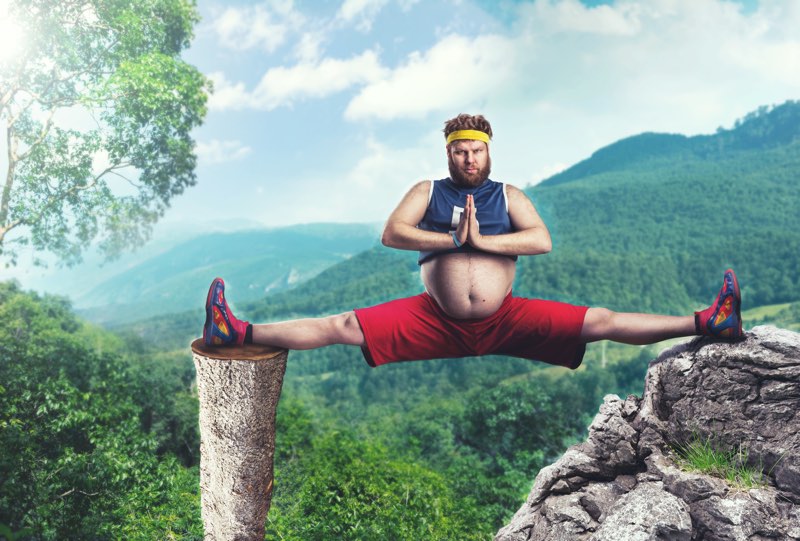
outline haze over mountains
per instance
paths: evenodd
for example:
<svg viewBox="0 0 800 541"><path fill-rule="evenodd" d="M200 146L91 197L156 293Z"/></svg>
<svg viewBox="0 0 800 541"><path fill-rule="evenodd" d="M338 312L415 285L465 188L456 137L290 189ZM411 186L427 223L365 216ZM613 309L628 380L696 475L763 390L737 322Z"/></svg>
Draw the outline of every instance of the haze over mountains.
<svg viewBox="0 0 800 541"><path fill-rule="evenodd" d="M76 306L86 317L96 322L120 323L166 313L182 311L203 303L208 285L215 276L224 276L241 302L258 300L268 294L287 289L314 276L324 269L374 245L379 239L378 224L309 224L276 229L263 229L223 233L211 233L197 236L109 278L75 299Z"/></svg>

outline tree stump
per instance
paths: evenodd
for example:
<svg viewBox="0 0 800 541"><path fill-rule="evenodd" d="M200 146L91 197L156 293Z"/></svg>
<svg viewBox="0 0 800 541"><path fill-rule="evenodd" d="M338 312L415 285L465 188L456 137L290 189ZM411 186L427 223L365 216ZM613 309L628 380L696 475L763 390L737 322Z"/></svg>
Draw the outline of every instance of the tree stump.
<svg viewBox="0 0 800 541"><path fill-rule="evenodd" d="M200 338L191 344L196 371L199 399L201 508L206 540L224 541L235 540L263 540L265 533L265 523L271 500L273 476L273 461L275 445L275 420L288 354L287 350L255 345L228 347L207 347Z"/></svg>

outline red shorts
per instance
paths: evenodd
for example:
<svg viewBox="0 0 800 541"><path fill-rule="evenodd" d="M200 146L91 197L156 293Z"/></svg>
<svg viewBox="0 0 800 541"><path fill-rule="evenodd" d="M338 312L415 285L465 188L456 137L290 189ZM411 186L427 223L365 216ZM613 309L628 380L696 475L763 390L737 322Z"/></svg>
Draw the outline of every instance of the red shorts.
<svg viewBox="0 0 800 541"><path fill-rule="evenodd" d="M426 293L415 296L396 300L368 308L356 309L355 313L365 337L366 344L362 349L367 363L374 367L393 362L475 356L492 354L514 356L575 369L581 364L586 346L580 339L585 314L588 308L554 301L530 299L508 295L494 315L481 319L456 319L445 314L432 297Z"/></svg>

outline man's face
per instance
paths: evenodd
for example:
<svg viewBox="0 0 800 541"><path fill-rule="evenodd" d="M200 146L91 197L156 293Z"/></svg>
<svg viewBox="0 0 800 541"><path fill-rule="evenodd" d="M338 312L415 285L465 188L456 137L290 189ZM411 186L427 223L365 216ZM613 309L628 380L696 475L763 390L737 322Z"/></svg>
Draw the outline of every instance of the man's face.
<svg viewBox="0 0 800 541"><path fill-rule="evenodd" d="M476 187L480 185L489 177L491 169L491 161L487 144L481 141L469 140L458 140L450 144L447 151L449 172L452 179L458 185L469 187Z"/></svg>

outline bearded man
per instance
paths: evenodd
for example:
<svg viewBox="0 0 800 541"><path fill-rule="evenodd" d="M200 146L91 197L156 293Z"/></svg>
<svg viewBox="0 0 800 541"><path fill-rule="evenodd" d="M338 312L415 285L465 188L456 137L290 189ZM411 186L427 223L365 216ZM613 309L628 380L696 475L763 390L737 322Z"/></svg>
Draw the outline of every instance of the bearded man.
<svg viewBox="0 0 800 541"><path fill-rule="evenodd" d="M550 253L552 246L550 233L530 200L518 187L490 180L491 161L489 143L492 137L491 125L483 116L462 114L446 122L444 130L450 178L419 182L409 190L388 218L381 238L384 245L398 249L418 251L424 292L418 295L332 316L253 325L234 317L225 299L223 279L216 278L209 289L203 333L206 345L255 343L300 350L336 344L360 345L367 363L374 367L392 362L498 354L531 359L575 369L582 363L586 343L603 339L642 345L671 338L698 334L733 339L742 337L739 284L732 270L725 271L721 290L710 307L693 315L677 316L613 312L607 309L513 296L512 289L518 256Z"/></svg>

